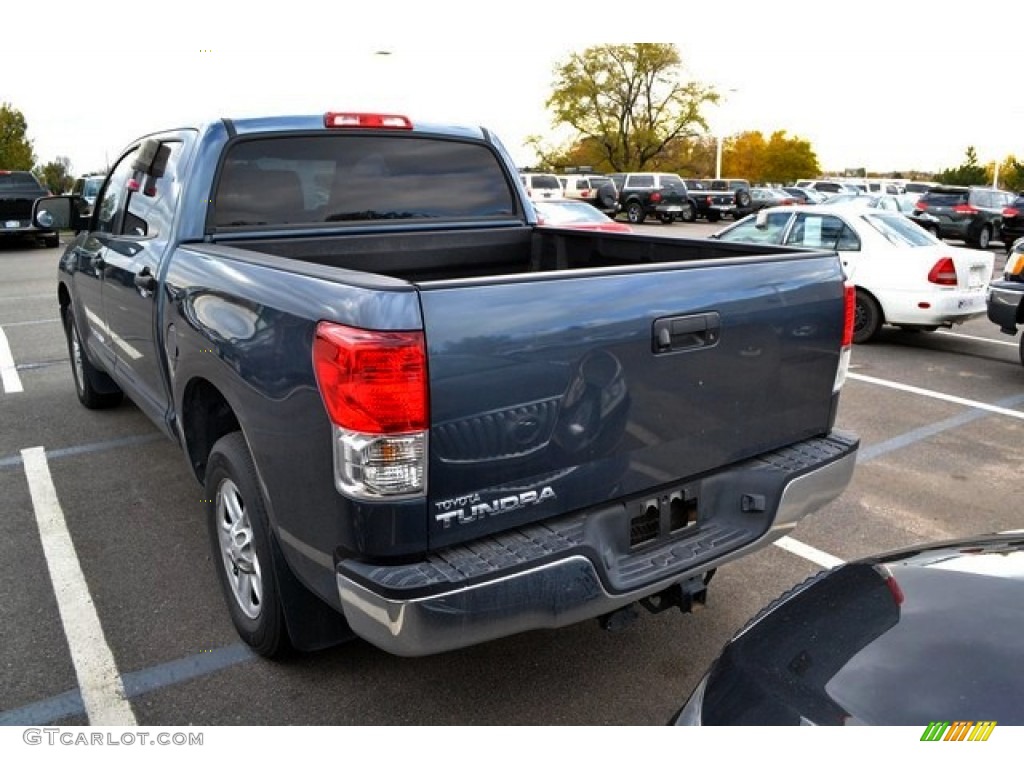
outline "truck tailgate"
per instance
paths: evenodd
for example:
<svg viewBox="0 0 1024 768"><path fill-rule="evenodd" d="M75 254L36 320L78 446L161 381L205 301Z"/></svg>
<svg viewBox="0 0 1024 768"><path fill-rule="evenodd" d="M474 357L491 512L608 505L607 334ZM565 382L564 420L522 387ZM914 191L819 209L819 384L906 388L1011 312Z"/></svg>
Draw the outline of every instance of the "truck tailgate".
<svg viewBox="0 0 1024 768"><path fill-rule="evenodd" d="M726 263L698 262L549 274L420 286L430 374L429 502L431 546L448 543L662 487L828 431L833 417L832 396L843 332L843 297L839 261L832 255L800 255Z"/></svg>

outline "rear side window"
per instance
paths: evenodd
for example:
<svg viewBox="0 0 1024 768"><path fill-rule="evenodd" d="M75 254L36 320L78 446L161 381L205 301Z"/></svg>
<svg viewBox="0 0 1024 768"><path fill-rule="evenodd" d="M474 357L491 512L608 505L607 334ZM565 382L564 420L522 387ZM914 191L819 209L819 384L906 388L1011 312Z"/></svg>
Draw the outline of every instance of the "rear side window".
<svg viewBox="0 0 1024 768"><path fill-rule="evenodd" d="M516 214L515 196L498 157L483 144L408 136L315 135L244 139L229 147L215 191L213 221L214 227L242 227L350 222L377 220L411 221L440 218L510 218ZM560 188L556 177L550 176L556 189Z"/></svg>
<svg viewBox="0 0 1024 768"><path fill-rule="evenodd" d="M843 221L836 216L804 213L799 215L786 240L786 244L811 248L823 248L846 251L860 250L860 241L855 232Z"/></svg>

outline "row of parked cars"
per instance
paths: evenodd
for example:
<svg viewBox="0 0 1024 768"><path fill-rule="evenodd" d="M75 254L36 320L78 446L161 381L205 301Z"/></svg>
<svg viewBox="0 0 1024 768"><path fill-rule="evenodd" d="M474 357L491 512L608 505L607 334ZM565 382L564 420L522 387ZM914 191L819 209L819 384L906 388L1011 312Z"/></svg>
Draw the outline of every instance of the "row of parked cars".
<svg viewBox="0 0 1024 768"><path fill-rule="evenodd" d="M987 740L995 724L1024 723L1024 701L1012 691L1024 680L1024 668L1016 640L1024 623L1023 536L1018 532L941 542L870 557L818 573L763 609L726 644L671 723L677 725L883 724L925 726L945 709L981 723L931 723L920 740ZM1003 330L1014 335L1024 319L1024 238L1024 197L985 188L934 187L923 191L838 189L823 194L809 185L787 189L751 187L740 180L675 180L670 173L611 174L621 208L631 222L691 220L696 210L711 220L729 217L737 219L710 237L720 241L767 243L837 251L855 287L854 343L876 340L884 325L925 333L985 314ZM987 245L1000 237L1011 251L1001 280L992 280L994 256ZM539 209L559 201L534 199ZM686 197L696 208L686 213ZM970 248L943 240L963 240Z"/></svg>

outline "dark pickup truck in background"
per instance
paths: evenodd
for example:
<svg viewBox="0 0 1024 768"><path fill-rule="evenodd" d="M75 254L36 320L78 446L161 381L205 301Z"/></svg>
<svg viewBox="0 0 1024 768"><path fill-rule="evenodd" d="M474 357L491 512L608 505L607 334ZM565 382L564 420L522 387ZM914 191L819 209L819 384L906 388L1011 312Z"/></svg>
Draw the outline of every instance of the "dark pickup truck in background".
<svg viewBox="0 0 1024 768"><path fill-rule="evenodd" d="M32 222L33 203L38 199L49 195L48 191L31 172L0 170L0 238L30 239L52 248L59 246L59 234L51 228L37 225Z"/></svg>
<svg viewBox="0 0 1024 768"><path fill-rule="evenodd" d="M1018 239L1010 246L1001 279L991 281L988 288L986 303L988 318L999 327L1002 332L1011 335L1017 335L1019 325L1024 324L1024 239ZM1020 360L1024 365L1024 333L1020 341Z"/></svg>
<svg viewBox="0 0 1024 768"><path fill-rule="evenodd" d="M508 153L487 129L415 124L397 115L330 113L314 116L227 120L149 135L120 153L88 216L73 195L37 201L34 220L79 231L60 259L57 291L78 398L88 408L111 407L127 396L178 445L205 493L205 512L214 560L234 626L261 655L324 647L355 635L400 656L431 654L521 632L597 618L614 628L640 604L653 611L699 604L716 567L774 541L845 490L853 472L859 440L834 426L852 341L853 295L836 253L540 227Z"/></svg>
<svg viewBox="0 0 1024 768"><path fill-rule="evenodd" d="M697 216L697 207L689 195L685 182L677 174L654 172L614 173L608 174L618 190L620 210L626 214L628 221L632 224L641 224L649 217L654 217L663 223L670 224L677 220L687 222L694 221Z"/></svg>

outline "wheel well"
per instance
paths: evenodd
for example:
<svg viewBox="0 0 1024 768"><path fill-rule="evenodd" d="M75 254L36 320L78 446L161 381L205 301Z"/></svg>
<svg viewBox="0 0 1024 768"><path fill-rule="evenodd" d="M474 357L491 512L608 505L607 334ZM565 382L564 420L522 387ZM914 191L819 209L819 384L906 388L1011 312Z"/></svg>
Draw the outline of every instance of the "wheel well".
<svg viewBox="0 0 1024 768"><path fill-rule="evenodd" d="M69 306L71 302L70 294L66 286L62 282L58 287L58 298L60 314L62 322L63 323Z"/></svg>
<svg viewBox="0 0 1024 768"><path fill-rule="evenodd" d="M869 290L858 285L854 287L858 294L862 294L872 299L877 306L882 315L884 321L885 315L884 308L878 298Z"/></svg>
<svg viewBox="0 0 1024 768"><path fill-rule="evenodd" d="M195 474L200 483L205 482L205 472L209 455L214 444L223 436L240 429L238 419L226 399L213 384L203 379L194 379L187 385L182 402L182 427L190 463Z"/></svg>

